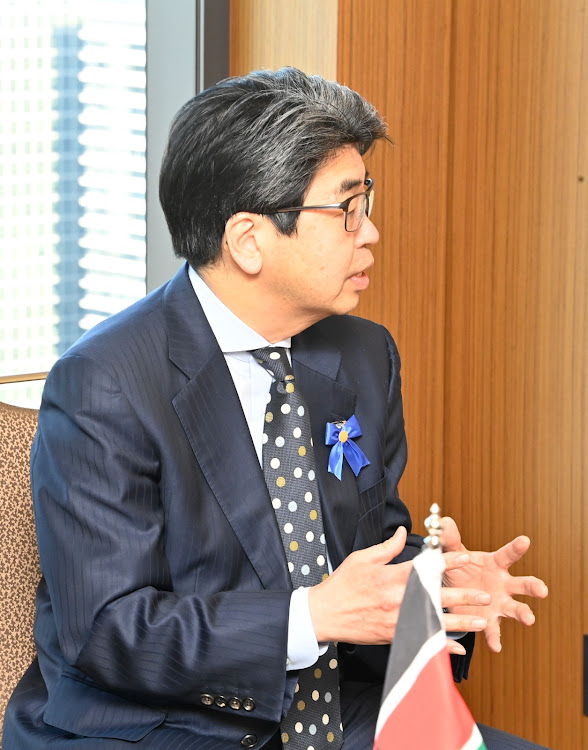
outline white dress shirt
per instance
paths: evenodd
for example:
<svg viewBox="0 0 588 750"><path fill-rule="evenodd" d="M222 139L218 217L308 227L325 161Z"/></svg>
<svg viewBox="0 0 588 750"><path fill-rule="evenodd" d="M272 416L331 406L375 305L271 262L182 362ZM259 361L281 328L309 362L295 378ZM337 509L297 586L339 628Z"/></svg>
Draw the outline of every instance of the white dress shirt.
<svg viewBox="0 0 588 750"><path fill-rule="evenodd" d="M223 353L235 385L259 461L262 466L263 425L270 387L272 380L271 375L255 361L249 351L271 345L286 348L290 360L291 338L276 342L269 342L242 321L222 303L196 272L190 267L189 278L212 330ZM287 648L287 669L302 669L315 663L320 653L326 652L326 645L319 647L312 624L308 601L308 588L302 587L292 592L291 596Z"/></svg>

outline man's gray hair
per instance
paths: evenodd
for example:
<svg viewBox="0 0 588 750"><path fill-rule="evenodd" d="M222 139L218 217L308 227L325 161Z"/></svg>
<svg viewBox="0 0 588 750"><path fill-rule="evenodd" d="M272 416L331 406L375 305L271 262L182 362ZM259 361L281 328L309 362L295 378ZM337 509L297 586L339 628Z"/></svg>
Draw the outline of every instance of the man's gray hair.
<svg viewBox="0 0 588 750"><path fill-rule="evenodd" d="M160 175L160 198L177 255L186 259L195 268L212 263L219 257L226 221L240 211L267 214L279 232L291 236L295 231L299 213L271 214L275 210L301 205L317 171L344 146L353 145L363 156L378 139L387 139L386 126L374 107L357 93L339 83L308 75L295 68L283 68L277 71L257 71L245 76L228 78L197 95L183 106L172 123Z"/></svg>

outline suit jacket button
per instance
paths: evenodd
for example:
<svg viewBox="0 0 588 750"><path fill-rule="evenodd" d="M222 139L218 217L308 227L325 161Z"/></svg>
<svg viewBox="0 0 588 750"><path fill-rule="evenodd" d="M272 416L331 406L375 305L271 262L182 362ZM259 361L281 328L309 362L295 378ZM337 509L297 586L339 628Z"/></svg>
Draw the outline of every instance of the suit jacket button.
<svg viewBox="0 0 588 750"><path fill-rule="evenodd" d="M210 706L214 703L214 699L212 695L208 694L202 694L200 700L201 698L201 703L206 706Z"/></svg>
<svg viewBox="0 0 588 750"><path fill-rule="evenodd" d="M242 704L243 708L247 711L253 711L256 705L254 699L248 697L243 699Z"/></svg>
<svg viewBox="0 0 588 750"><path fill-rule="evenodd" d="M256 746L258 742L257 735L249 734L244 736L241 740L240 745L246 748L252 748Z"/></svg>
<svg viewBox="0 0 588 750"><path fill-rule="evenodd" d="M237 710L241 708L242 704L241 699L235 696L230 698L229 703L230 707L235 710Z"/></svg>
<svg viewBox="0 0 588 750"><path fill-rule="evenodd" d="M226 707L227 703L227 701L225 697L221 695L217 695L219 696L216 696L214 701L217 706L221 708L222 708Z"/></svg>

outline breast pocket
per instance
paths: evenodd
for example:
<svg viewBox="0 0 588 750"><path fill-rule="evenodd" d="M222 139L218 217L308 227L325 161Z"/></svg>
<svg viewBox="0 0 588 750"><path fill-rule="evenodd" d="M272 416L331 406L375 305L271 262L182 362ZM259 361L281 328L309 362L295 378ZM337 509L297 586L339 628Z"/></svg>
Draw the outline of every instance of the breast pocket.
<svg viewBox="0 0 588 750"><path fill-rule="evenodd" d="M359 494L359 501L360 513L355 541L353 546L354 550L361 549L385 541L382 537L383 531L384 515L388 489L388 475L386 471L384 476L377 482Z"/></svg>

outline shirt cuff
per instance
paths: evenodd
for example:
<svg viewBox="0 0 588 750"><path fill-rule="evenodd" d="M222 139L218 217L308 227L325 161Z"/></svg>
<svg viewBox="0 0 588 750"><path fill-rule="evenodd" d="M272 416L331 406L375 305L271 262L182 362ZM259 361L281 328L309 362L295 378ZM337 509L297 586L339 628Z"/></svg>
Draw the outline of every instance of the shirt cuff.
<svg viewBox="0 0 588 750"><path fill-rule="evenodd" d="M287 670L299 670L310 666L316 662L319 656L326 652L328 644L318 644L313 627L309 607L309 587L301 587L292 592L290 603L287 648L287 661L286 666Z"/></svg>

